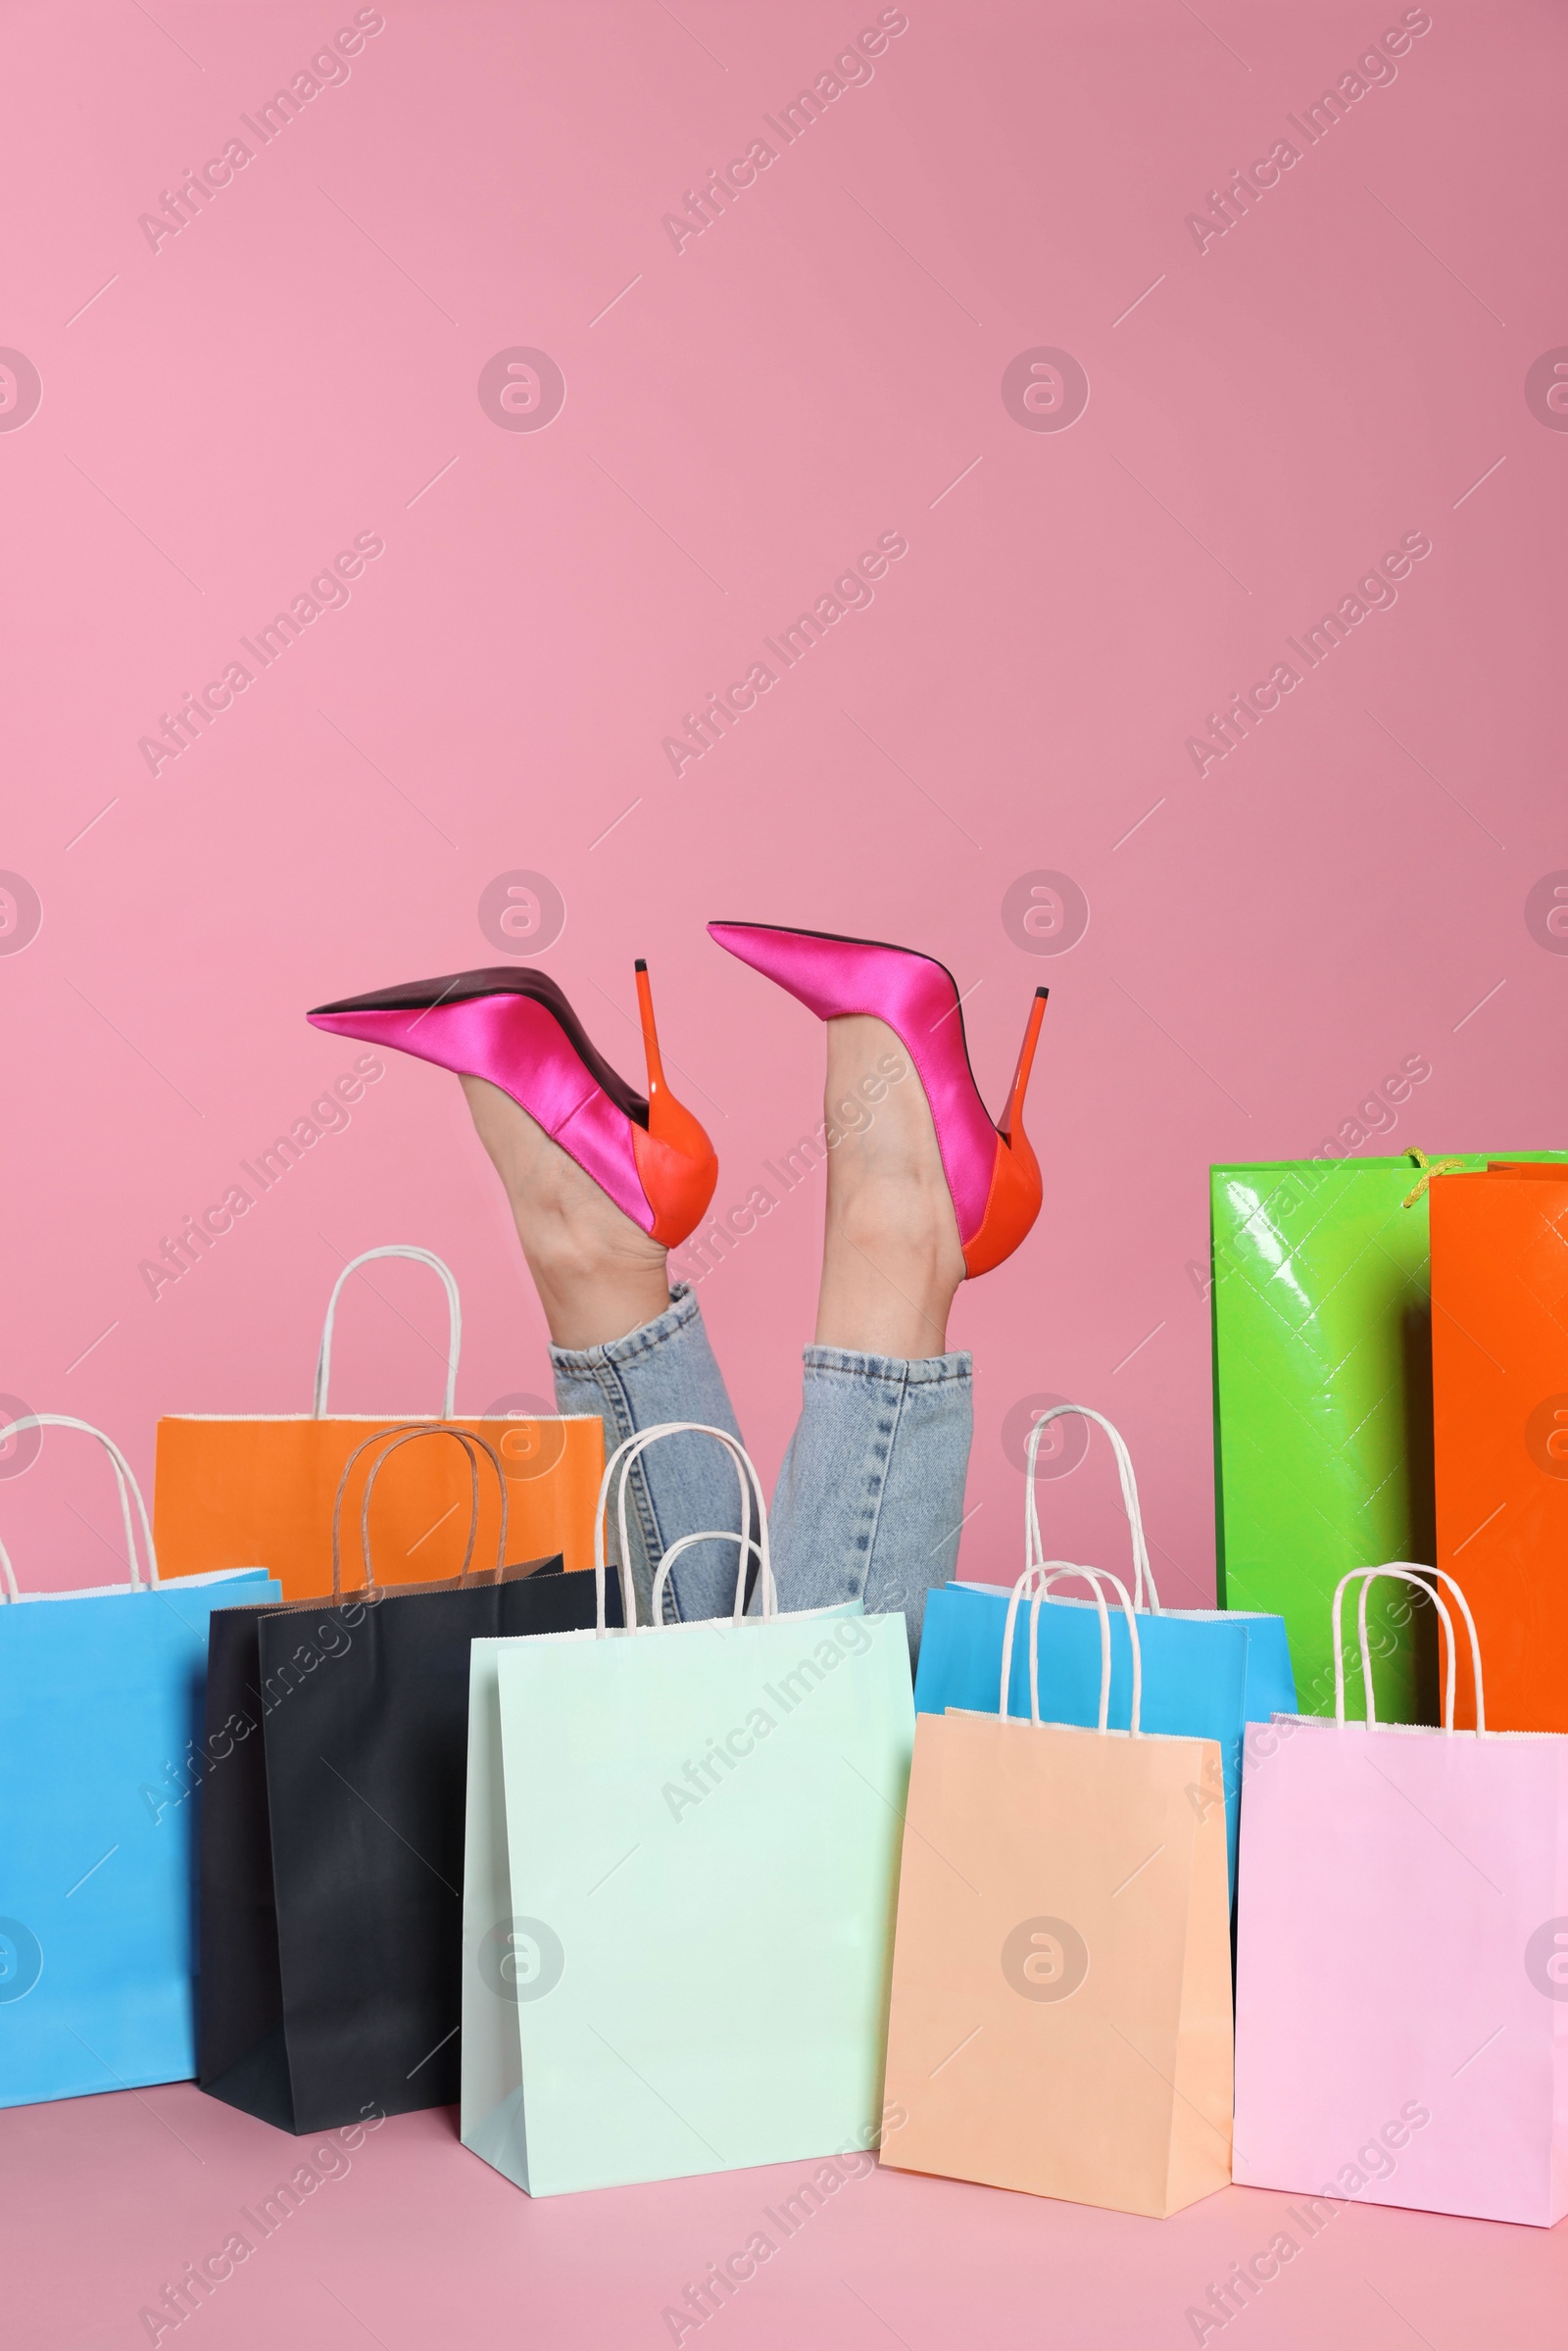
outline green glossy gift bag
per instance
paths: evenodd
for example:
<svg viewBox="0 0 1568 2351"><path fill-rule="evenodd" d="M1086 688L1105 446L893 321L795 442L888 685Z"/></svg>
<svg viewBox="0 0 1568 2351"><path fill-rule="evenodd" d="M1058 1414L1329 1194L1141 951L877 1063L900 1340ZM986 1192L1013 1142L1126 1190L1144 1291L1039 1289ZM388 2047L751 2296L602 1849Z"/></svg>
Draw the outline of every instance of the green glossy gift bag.
<svg viewBox="0 0 1568 2351"><path fill-rule="evenodd" d="M1345 1573L1384 1559L1434 1561L1429 1220L1425 1155L1415 1151L1396 1158L1321 1159L1210 1168L1218 1593L1226 1608L1281 1613L1286 1621L1302 1712L1328 1713L1334 1704L1334 1663L1328 1627L1333 1592ZM1386 1583L1370 1611L1381 1713L1395 1721L1436 1721L1436 1651L1431 1609L1414 1608ZM1485 1155L1433 1162L1446 1170L1485 1168Z"/></svg>

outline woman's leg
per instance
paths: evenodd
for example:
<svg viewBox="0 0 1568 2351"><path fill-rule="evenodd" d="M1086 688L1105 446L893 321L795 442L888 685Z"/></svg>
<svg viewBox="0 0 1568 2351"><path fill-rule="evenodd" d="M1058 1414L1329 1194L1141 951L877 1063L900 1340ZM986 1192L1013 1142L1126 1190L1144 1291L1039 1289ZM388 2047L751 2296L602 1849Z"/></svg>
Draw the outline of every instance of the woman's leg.
<svg viewBox="0 0 1568 2351"><path fill-rule="evenodd" d="M667 1420L697 1421L740 1435L734 1411L707 1338L695 1294L685 1285L670 1293L663 1248L641 1231L508 1095L480 1078L462 1079L478 1134L506 1186L520 1240L549 1325L558 1407L564 1412L599 1412L605 1423L606 1459L628 1436ZM664 1550L682 1534L740 1528L740 1495L732 1457L712 1440L685 1435L662 1441L638 1460L628 1483L628 1535L640 1621L650 1621L652 1576ZM738 1546L732 1542L695 1546L671 1570L672 1607L684 1619L728 1613L733 1603ZM609 1554L619 1556L614 1510L610 1518Z"/></svg>
<svg viewBox="0 0 1568 2351"><path fill-rule="evenodd" d="M945 1353L947 1317L965 1266L925 1093L893 1030L866 1015L827 1023L827 1193L822 1275L814 1345L806 1351L803 1412L782 1467L772 1514L774 1562L783 1607L794 1610L860 1597L868 1613L903 1609L916 1650L927 1589L948 1579L956 1565L972 1423L970 1357ZM669 1419L699 1420L740 1433L691 1291L669 1292L664 1253L504 1094L481 1079L463 1079L477 1129L507 1187L523 1249L548 1319L561 1408L601 1411L609 1452L633 1431ZM632 1569L646 1616L652 1566L679 1534L740 1527L739 1492L728 1457L711 1441L687 1436L663 1441L639 1461L631 1482ZM728 1613L735 1584L735 1543L695 1547L672 1571L676 1612L685 1619Z"/></svg>
<svg viewBox="0 0 1568 2351"><path fill-rule="evenodd" d="M855 1016L828 1021L827 1132L829 1147L823 1266L814 1345L806 1350L802 1414L781 1469L772 1514L774 1559L785 1608L808 1608L859 1596L868 1614L903 1610L916 1655L927 1590L950 1579L956 1562L972 1427L972 1368L969 1354L945 1352L947 1316L965 1271L958 1232L926 1098L894 1032L874 1017Z"/></svg>
<svg viewBox="0 0 1568 2351"><path fill-rule="evenodd" d="M564 1412L599 1412L605 1423L606 1459L628 1436L667 1421L697 1422L740 1435L732 1404L710 1345L695 1292L680 1283L660 1315L611 1342L582 1348L551 1347L558 1406ZM710 1438L685 1434L662 1440L638 1458L626 1486L630 1561L641 1622L652 1622L652 1580L663 1552L683 1535L741 1528L741 1489L733 1456ZM730 1614L734 1603L739 1545L733 1541L695 1545L671 1569L666 1615L685 1620ZM618 1557L618 1529L612 1494L608 1548ZM755 1508L747 1521L755 1533Z"/></svg>

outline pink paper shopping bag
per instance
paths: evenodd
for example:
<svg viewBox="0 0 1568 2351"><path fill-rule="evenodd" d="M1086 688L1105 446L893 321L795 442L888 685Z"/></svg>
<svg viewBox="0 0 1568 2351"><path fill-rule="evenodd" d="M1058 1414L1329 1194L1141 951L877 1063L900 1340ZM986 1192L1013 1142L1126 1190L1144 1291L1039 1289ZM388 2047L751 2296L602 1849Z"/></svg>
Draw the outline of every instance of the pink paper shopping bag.
<svg viewBox="0 0 1568 2351"><path fill-rule="evenodd" d="M1549 2228L1568 2207L1568 1735L1486 1732L1481 1657L1470 1608L1452 1579L1442 1575L1469 1630L1478 1729L1454 1732L1454 1629L1429 1570L1402 1565L1354 1571L1340 1581L1333 1602L1336 1717L1279 1716L1248 1730L1242 1796L1239 1878L1235 2180L1340 2202L1348 2198ZM1448 1641L1444 1729L1376 1722L1367 1642L1367 1589L1378 1575L1396 1576L1434 1594ZM1367 1720L1346 1722L1341 1604L1348 1583L1359 1583L1358 1630Z"/></svg>

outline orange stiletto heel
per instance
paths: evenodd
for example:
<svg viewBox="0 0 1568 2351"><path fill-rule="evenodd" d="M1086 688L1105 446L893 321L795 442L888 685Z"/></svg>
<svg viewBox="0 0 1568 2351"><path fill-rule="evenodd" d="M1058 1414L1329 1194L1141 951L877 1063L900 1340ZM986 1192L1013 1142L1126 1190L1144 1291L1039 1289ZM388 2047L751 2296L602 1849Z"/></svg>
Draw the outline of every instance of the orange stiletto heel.
<svg viewBox="0 0 1568 2351"><path fill-rule="evenodd" d="M717 1173L716 1155L703 1126L667 1089L659 1045L646 961L639 958L634 966L648 1078L648 1127L632 1129L633 1148L644 1192L656 1211L651 1237L672 1249L687 1237L700 1220L713 1194Z"/></svg>
<svg viewBox="0 0 1568 2351"><path fill-rule="evenodd" d="M1031 1228L1042 1204L1043 1185L1037 1157L1022 1125L1022 1109L1050 991L1040 986L1033 1000L1004 1117L998 1126L996 1158L982 1222L964 1249L967 1275L972 1278L993 1268L1013 1252Z"/></svg>

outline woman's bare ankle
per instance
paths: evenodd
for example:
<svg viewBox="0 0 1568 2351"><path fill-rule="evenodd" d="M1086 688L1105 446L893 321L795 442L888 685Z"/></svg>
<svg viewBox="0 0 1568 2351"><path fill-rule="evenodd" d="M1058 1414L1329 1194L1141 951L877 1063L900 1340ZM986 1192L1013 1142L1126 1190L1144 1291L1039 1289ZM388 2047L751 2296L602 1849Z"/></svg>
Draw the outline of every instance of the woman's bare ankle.
<svg viewBox="0 0 1568 2351"><path fill-rule="evenodd" d="M666 1251L613 1203L595 1181L504 1091L474 1076L461 1078L477 1132L506 1188L517 1232L555 1346L575 1349L610 1344L662 1314L669 1304Z"/></svg>
<svg viewBox="0 0 1568 2351"><path fill-rule="evenodd" d="M891 1028L871 1016L855 1016L829 1020L826 1102L830 1143L822 1278L816 1328L816 1344L902 1358L929 1357L945 1353L947 1316L965 1270L957 1226L927 1100L908 1055Z"/></svg>
<svg viewBox="0 0 1568 2351"><path fill-rule="evenodd" d="M555 1347L581 1350L609 1345L660 1317L671 1303L663 1251L660 1249L657 1264L636 1264L604 1257L587 1264L541 1263L529 1258L531 1271Z"/></svg>

